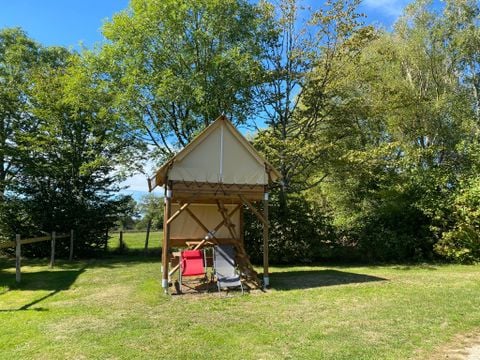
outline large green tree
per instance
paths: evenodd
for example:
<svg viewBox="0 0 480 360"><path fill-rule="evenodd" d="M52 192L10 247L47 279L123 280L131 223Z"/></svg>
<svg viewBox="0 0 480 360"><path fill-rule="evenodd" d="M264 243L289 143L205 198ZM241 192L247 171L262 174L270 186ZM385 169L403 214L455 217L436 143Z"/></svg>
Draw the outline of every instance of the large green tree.
<svg viewBox="0 0 480 360"><path fill-rule="evenodd" d="M353 61L343 66L344 76L330 92L336 96L329 97L331 111L326 116L318 118L320 125L315 144L320 147L336 144L328 152L320 174L328 174L328 181L316 190L327 198L329 208L333 210L337 229L366 254L376 258L418 258L431 256L434 244L445 230L452 226L451 209L450 205L461 187L459 181L463 177L471 176L475 161L471 149L477 143L476 101L474 80L471 72L472 66L465 67L466 58L475 58L469 46L463 49L455 44L470 40L478 27L469 15L478 13L478 5L472 2L449 2L441 11L431 6L430 2L419 1L410 5L391 33L377 33L377 39L367 44ZM325 93L312 82L303 104L306 117L316 120L317 99Z"/></svg>
<svg viewBox="0 0 480 360"><path fill-rule="evenodd" d="M312 175L315 169L315 165L321 158L323 154L313 143L312 138L319 123L319 118L330 111L328 89L332 88L343 75L341 70L344 65L349 63L360 43L369 38L372 29L362 25L362 17L357 10L359 2L355 0L341 0L329 1L317 10L303 8L298 0L284 0L265 6L270 11L271 27L275 34L274 40L264 44L267 51L262 61L265 69L263 80L257 88L259 106L257 111L268 127L266 131L261 131L256 141L258 147L270 156L282 175L282 185L279 190L281 199L288 193L296 193L311 188L320 182L323 178L315 179ZM305 114L303 124L297 121L305 96L311 95L304 90L310 83L315 83L315 93L316 108L307 121Z"/></svg>
<svg viewBox="0 0 480 360"><path fill-rule="evenodd" d="M22 30L15 28L0 29L0 163L0 198L8 189L22 167L22 162L25 158L25 151L19 145L23 134L35 130L37 122L31 111L32 108L28 92L32 84L31 75L33 70L46 60L45 50L26 36Z"/></svg>
<svg viewBox="0 0 480 360"><path fill-rule="evenodd" d="M332 91L343 78L343 68L355 58L359 50L372 36L373 28L363 26L361 16L357 10L358 2L347 0L329 1L316 11L302 8L299 1L286 0L265 6L270 12L269 18L275 35L271 42L264 44L266 50L262 63L264 67L263 81L256 87L259 117L269 127L259 131L254 141L255 146L266 154L282 175L281 181L273 187L271 196L272 246L271 257L277 260L303 260L315 258L314 248L327 255L332 235L328 213L306 199L303 192L315 187L326 178L326 174L321 174L318 164L324 161L327 151L334 144L323 144L316 141L324 118L331 112L332 104L337 95ZM255 224L249 224L248 236L260 239ZM310 105L308 113L302 109L308 100ZM310 90L315 87L315 94ZM253 242L259 246L259 241Z"/></svg>
<svg viewBox="0 0 480 360"><path fill-rule="evenodd" d="M105 232L128 208L129 198L117 195L122 177L121 166L131 145L113 105L114 97L101 79L96 77L95 62L88 59L91 54L85 53L83 57L63 49L49 49L49 63L38 67L29 74L30 84L28 91L29 115L35 118L35 131L23 132L19 146L28 155L23 160L10 196L23 206L24 219L16 217L8 222L11 226L17 220L16 228L11 230L26 235L40 232L75 230L77 251L86 251L105 246ZM41 254L42 244L31 248L34 254Z"/></svg>
<svg viewBox="0 0 480 360"><path fill-rule="evenodd" d="M103 32L108 42L104 45L100 55L105 64L105 72L117 97L117 105L135 133L153 153L156 160L161 161L170 156L184 146L201 130L223 113L236 123L244 123L252 114L253 95L252 87L258 80L263 39L269 35L265 28L264 14L260 8L245 0L171 0L159 1L132 0L127 10L115 15L112 20L104 25Z"/></svg>

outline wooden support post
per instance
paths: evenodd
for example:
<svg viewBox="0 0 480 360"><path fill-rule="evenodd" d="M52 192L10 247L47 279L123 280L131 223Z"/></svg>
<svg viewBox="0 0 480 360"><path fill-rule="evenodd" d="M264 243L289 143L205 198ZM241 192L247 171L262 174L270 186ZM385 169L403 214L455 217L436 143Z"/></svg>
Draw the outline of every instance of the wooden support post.
<svg viewBox="0 0 480 360"><path fill-rule="evenodd" d="M144 250L145 255L149 254L148 253L148 248L150 232L151 227L152 219L149 219L148 223L147 224L146 234Z"/></svg>
<svg viewBox="0 0 480 360"><path fill-rule="evenodd" d="M119 251L122 252L123 252L124 248L123 235L123 230L120 230L119 237Z"/></svg>
<svg viewBox="0 0 480 360"><path fill-rule="evenodd" d="M241 207L240 210L240 218L239 235L240 241L243 247L245 246L244 235L244 216L243 207Z"/></svg>
<svg viewBox="0 0 480 360"><path fill-rule="evenodd" d="M265 219L263 215L257 210L253 204L242 195L239 195L239 197L242 201L256 216L263 224L268 226L268 219Z"/></svg>
<svg viewBox="0 0 480 360"><path fill-rule="evenodd" d="M52 268L54 267L55 257L55 248L56 236L56 232L54 231L52 232L51 243L51 255L50 264L50 268Z"/></svg>
<svg viewBox="0 0 480 360"><path fill-rule="evenodd" d="M269 286L269 255L268 251L269 233L269 224L268 219L269 215L268 211L269 201L269 193L265 191L263 203L264 211L263 216L265 220L263 227L263 273L264 271L263 278L263 283L265 289Z"/></svg>
<svg viewBox="0 0 480 360"><path fill-rule="evenodd" d="M171 182L167 182L165 194L164 222L164 227L163 232L164 234L162 248L162 286L165 292L168 293L168 282L169 278L168 263L169 258L168 258L170 238L170 231L171 225L167 221L171 216L172 187Z"/></svg>
<svg viewBox="0 0 480 360"><path fill-rule="evenodd" d="M21 279L21 243L20 241L21 239L19 234L16 234L15 245L16 243L16 282L19 283L20 283Z"/></svg>
<svg viewBox="0 0 480 360"><path fill-rule="evenodd" d="M74 237L74 232L73 228L70 232L70 240L69 257L69 261L72 261L73 259L73 253Z"/></svg>

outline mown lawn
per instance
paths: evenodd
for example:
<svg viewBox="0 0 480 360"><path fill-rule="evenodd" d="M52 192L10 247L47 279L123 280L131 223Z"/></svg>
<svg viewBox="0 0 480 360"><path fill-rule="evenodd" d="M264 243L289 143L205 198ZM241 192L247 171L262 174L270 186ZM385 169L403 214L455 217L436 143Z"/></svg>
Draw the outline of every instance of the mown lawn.
<svg viewBox="0 0 480 360"><path fill-rule="evenodd" d="M126 250L135 251L143 251L145 246L146 232L123 232L123 241L126 246ZM161 242L163 238L163 231L151 231L149 238L148 250L154 252L159 251L161 246ZM120 236L119 232L114 232L110 234L109 245L109 249L114 250L119 247L119 240Z"/></svg>
<svg viewBox="0 0 480 360"><path fill-rule="evenodd" d="M103 259L60 264L53 270L47 269L45 261L25 261L23 283L18 287L14 284L13 261L0 258L0 359L255 359L387 359L428 358L437 347L451 340L455 334L470 332L480 327L480 266L333 266L272 268L271 281L272 289L265 293L255 292L248 295L228 297L222 294L164 296L160 286L160 262L156 256L113 256Z"/></svg>

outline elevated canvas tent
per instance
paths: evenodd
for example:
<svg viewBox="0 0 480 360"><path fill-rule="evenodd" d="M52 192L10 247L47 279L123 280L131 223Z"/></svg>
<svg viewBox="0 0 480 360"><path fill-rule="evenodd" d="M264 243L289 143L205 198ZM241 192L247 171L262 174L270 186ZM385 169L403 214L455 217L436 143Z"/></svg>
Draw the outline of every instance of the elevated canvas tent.
<svg viewBox="0 0 480 360"><path fill-rule="evenodd" d="M280 178L279 172L259 154L226 117L222 115L209 126L175 156L163 165L148 182L150 192L158 186L165 186L165 213L162 264L163 273L162 286L167 290L169 277L177 268L171 269L169 274L168 254L171 247L181 247L200 248L208 242L215 244L231 244L235 246L238 264L247 281L251 284L259 284L257 276L244 249L243 238L243 204L255 214L263 224L264 248L264 286L268 286L268 185ZM263 202L263 214L255 204L259 202Z"/></svg>

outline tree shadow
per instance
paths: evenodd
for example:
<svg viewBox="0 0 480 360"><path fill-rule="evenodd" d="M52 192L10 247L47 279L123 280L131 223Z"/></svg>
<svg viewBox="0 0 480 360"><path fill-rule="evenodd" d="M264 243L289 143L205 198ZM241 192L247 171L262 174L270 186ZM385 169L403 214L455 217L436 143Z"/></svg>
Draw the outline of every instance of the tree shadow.
<svg viewBox="0 0 480 360"><path fill-rule="evenodd" d="M142 254L110 254L103 257L95 258L84 261L87 263L88 268L110 268L110 269L122 267L127 267L133 265L153 263L157 263L160 268L161 264L161 255L150 254L146 255Z"/></svg>
<svg viewBox="0 0 480 360"><path fill-rule="evenodd" d="M270 274L271 284L271 288L279 290L287 290L306 289L339 285L384 281L388 281L388 279L374 276L327 269L328 270L310 270L296 271L274 272Z"/></svg>
<svg viewBox="0 0 480 360"><path fill-rule="evenodd" d="M22 273L21 281L18 285L15 281L15 274L11 272L0 271L0 286L9 289L3 293L3 294L11 290L30 291L39 291L37 290L50 291L47 294L31 301L21 307L14 309L0 309L0 312L6 312L32 310L37 311L45 311L48 309L40 308L31 309L31 307L47 299L64 290L68 290L78 277L81 274L85 271L86 266L76 270L59 270L31 272Z"/></svg>

